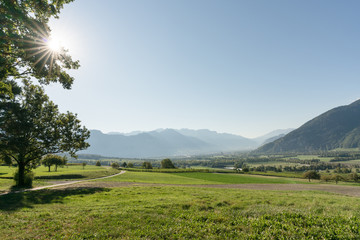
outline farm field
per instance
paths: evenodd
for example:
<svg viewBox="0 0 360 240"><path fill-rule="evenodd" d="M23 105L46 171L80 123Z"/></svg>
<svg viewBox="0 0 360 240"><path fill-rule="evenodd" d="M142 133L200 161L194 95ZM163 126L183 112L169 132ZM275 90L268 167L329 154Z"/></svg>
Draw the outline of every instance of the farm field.
<svg viewBox="0 0 360 240"><path fill-rule="evenodd" d="M8 223L0 225L0 239L182 239L280 239L351 239L358 238L360 233L360 199L330 193L314 191L264 191L237 189L198 188L173 186L132 186L134 187L111 188L70 188L63 190L45 190L0 196L0 221Z"/></svg>
<svg viewBox="0 0 360 240"><path fill-rule="evenodd" d="M152 183L165 184L235 184L258 183L268 183L285 184L304 183L308 182L304 179L292 179L272 177L256 176L247 175L243 174L230 174L208 173L197 172L181 173L168 173L146 172L131 172L129 171L124 174L108 179L100 180L98 181L127 182Z"/></svg>

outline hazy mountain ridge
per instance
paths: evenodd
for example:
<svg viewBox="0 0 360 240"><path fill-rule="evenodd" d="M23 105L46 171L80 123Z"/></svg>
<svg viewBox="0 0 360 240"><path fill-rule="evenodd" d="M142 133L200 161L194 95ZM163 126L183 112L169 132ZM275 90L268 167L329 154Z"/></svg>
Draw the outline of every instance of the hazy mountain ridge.
<svg viewBox="0 0 360 240"><path fill-rule="evenodd" d="M276 140L284 136L295 129L291 128L287 128L289 129L278 129L271 132L262 136L252 139L260 144L265 144Z"/></svg>
<svg viewBox="0 0 360 240"><path fill-rule="evenodd" d="M91 136L88 140L91 146L86 150L79 152L81 154L96 154L104 156L138 158L144 158L170 156L182 156L204 154L208 154L220 152L231 152L248 150L252 150L260 145L257 141L237 135L225 133L219 133L205 129L198 130L184 129L177 130L173 129L159 129L149 132L133 132L129 134L125 134L114 132L105 134L98 130L91 130Z"/></svg>
<svg viewBox="0 0 360 240"><path fill-rule="evenodd" d="M267 144L257 149L257 152L268 153L291 152L307 152L323 150L329 150L339 148L353 148L360 147L360 99L348 105L334 108L309 121L300 127L281 138L273 142Z"/></svg>

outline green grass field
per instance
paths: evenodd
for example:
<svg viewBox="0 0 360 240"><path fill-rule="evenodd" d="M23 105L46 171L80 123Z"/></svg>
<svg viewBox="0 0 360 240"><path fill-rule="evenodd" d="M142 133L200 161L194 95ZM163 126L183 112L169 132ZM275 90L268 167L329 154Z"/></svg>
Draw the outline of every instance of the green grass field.
<svg viewBox="0 0 360 240"><path fill-rule="evenodd" d="M78 165L69 165L71 166L59 167L58 167L56 172L54 171L54 167L51 167L51 172L49 172L47 167L41 166L40 166L33 170L34 174L35 172L35 177L52 176L56 176L65 175L72 176L76 178L76 174L77 175L81 178L91 178L95 175L103 175L100 173L113 172L118 172L118 170L106 167L99 167L92 165L88 165L83 168L82 166ZM17 169L16 167L12 167L10 168L6 166L0 166L0 178L6 178L13 177L14 173Z"/></svg>
<svg viewBox="0 0 360 240"><path fill-rule="evenodd" d="M196 172L194 173L167 173L145 172L126 172L126 173L115 177L110 179L100 180L103 181L134 182L145 183L174 184L234 184L257 183L278 183L287 184L302 183L306 183L306 181L301 179L292 179L271 177L255 176L248 175L242 174L231 174L209 173Z"/></svg>
<svg viewBox="0 0 360 240"><path fill-rule="evenodd" d="M111 175L119 172L119 170L107 167L98 167L90 165L84 167L76 165L71 166L59 168L56 173L53 169L53 167L51 172L48 172L48 168L41 166L33 170L35 174L34 186L39 186L50 185L49 181L62 180L62 181L71 180L79 180L95 178ZM10 168L6 166L0 166L0 192L7 190L15 183L12 178L17 168L13 167Z"/></svg>
<svg viewBox="0 0 360 240"><path fill-rule="evenodd" d="M98 188L59 190L48 190L0 196L0 221L4 223L0 225L0 239L358 239L360 235L360 199L321 192L259 191L251 190L175 187L125 187L110 189Z"/></svg>

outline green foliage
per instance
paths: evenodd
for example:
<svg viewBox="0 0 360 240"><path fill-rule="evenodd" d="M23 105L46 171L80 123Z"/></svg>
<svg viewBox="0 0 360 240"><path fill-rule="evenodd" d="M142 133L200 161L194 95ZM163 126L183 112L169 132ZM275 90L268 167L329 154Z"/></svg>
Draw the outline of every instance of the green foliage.
<svg viewBox="0 0 360 240"><path fill-rule="evenodd" d="M126 166L129 168L134 168L134 164L132 163L130 163Z"/></svg>
<svg viewBox="0 0 360 240"><path fill-rule="evenodd" d="M41 162L44 166L48 167L50 173L50 170L51 166L55 165L55 171L57 171L57 167L60 166L62 166L66 164L66 159L63 157L57 155L51 154L44 156Z"/></svg>
<svg viewBox="0 0 360 240"><path fill-rule="evenodd" d="M332 180L333 179L332 175L326 174L323 175L322 174L320 179L326 182L328 182Z"/></svg>
<svg viewBox="0 0 360 240"><path fill-rule="evenodd" d="M24 183L22 184L20 184L19 175L19 171L17 170L14 175L14 180L16 184L15 186L18 187L24 187L31 188L33 186L34 174L32 171L26 171L24 175Z"/></svg>
<svg viewBox="0 0 360 240"><path fill-rule="evenodd" d="M29 0L16 1L10 0L2 0L0 3L0 20L1 24L0 33L0 94L4 92L9 92L11 87L7 80L12 79L26 79L35 78L42 84L48 84L51 82L58 82L62 84L64 88L70 89L74 79L66 71L72 69L76 69L80 66L78 61L73 61L65 48L58 52L51 51L47 44L49 40L51 31L47 23L51 17L57 17L64 5L73 0L37 0L39 1Z"/></svg>
<svg viewBox="0 0 360 240"><path fill-rule="evenodd" d="M151 163L146 161L144 163L143 161L142 168L147 169L152 169L153 168Z"/></svg>
<svg viewBox="0 0 360 240"><path fill-rule="evenodd" d="M37 165L43 155L67 152L74 156L76 151L87 148L89 145L85 141L89 136L89 132L86 128L81 126L79 121L74 114L68 112L65 114L60 113L57 106L45 95L43 88L31 84L25 80L21 93L15 95L15 99L0 101L0 109L4 109L0 113L0 124L1 128L0 141L0 155L5 156L9 156L19 166L19 180L21 185L24 172L30 170Z"/></svg>
<svg viewBox="0 0 360 240"><path fill-rule="evenodd" d="M344 177L343 176L338 174L334 174L333 176L332 174L332 178L336 183L336 185L339 181L343 181L344 179Z"/></svg>
<svg viewBox="0 0 360 240"><path fill-rule="evenodd" d="M120 166L118 162L113 162L111 165L112 168L116 169L120 168Z"/></svg>
<svg viewBox="0 0 360 240"><path fill-rule="evenodd" d="M354 182L358 182L359 178L359 175L356 173L350 173L349 176L350 180L353 180Z"/></svg>
<svg viewBox="0 0 360 240"><path fill-rule="evenodd" d="M161 162L161 168L169 169L174 168L175 168L175 167L171 160L167 158L165 160L164 158Z"/></svg>
<svg viewBox="0 0 360 240"><path fill-rule="evenodd" d="M100 160L98 160L95 165L96 166L101 166L101 164Z"/></svg>
<svg viewBox="0 0 360 240"><path fill-rule="evenodd" d="M75 115L69 112L65 114L60 114L58 108L45 94L43 88L32 83L33 78L40 84L48 84L52 82L59 82L65 89L70 89L74 79L66 71L80 67L78 61L73 61L64 48L57 52L52 51L48 45L50 37L50 29L47 23L51 17L57 17L64 4L71 2L73 0L24 0L20 1L4 0L0 2L0 106L0 155L8 157L18 164L19 185L23 185L25 174L37 165L42 156L61 152L69 152L73 157L78 150L85 149L88 145L85 141L89 136L87 129L81 127L80 122Z"/></svg>
<svg viewBox="0 0 360 240"><path fill-rule="evenodd" d="M320 179L321 176L320 175L317 171L311 170L306 172L303 174L303 177L308 179L310 183L310 179Z"/></svg>

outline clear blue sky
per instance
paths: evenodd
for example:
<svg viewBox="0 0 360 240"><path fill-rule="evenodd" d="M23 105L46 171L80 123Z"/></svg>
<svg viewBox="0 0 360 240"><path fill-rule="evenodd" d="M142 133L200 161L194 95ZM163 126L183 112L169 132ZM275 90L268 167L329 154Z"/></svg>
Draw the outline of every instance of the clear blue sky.
<svg viewBox="0 0 360 240"><path fill-rule="evenodd" d="M166 0L103 0L76 0L64 7L59 19L51 21L53 33L70 51L74 58L80 60L81 68L71 73L76 79L71 91L63 90L59 85L54 84L46 88L49 95L59 106L62 111L76 112L84 125L90 129L97 129L107 132L112 131L127 132L135 130L151 130L159 128L177 128L206 129L237 134L247 137L255 137L277 129L298 127L314 117L336 106L348 104L360 98L360 13L360 1L354 0L341 1L323 0L312 1L264 0L233 1L193 0L170 1Z"/></svg>

